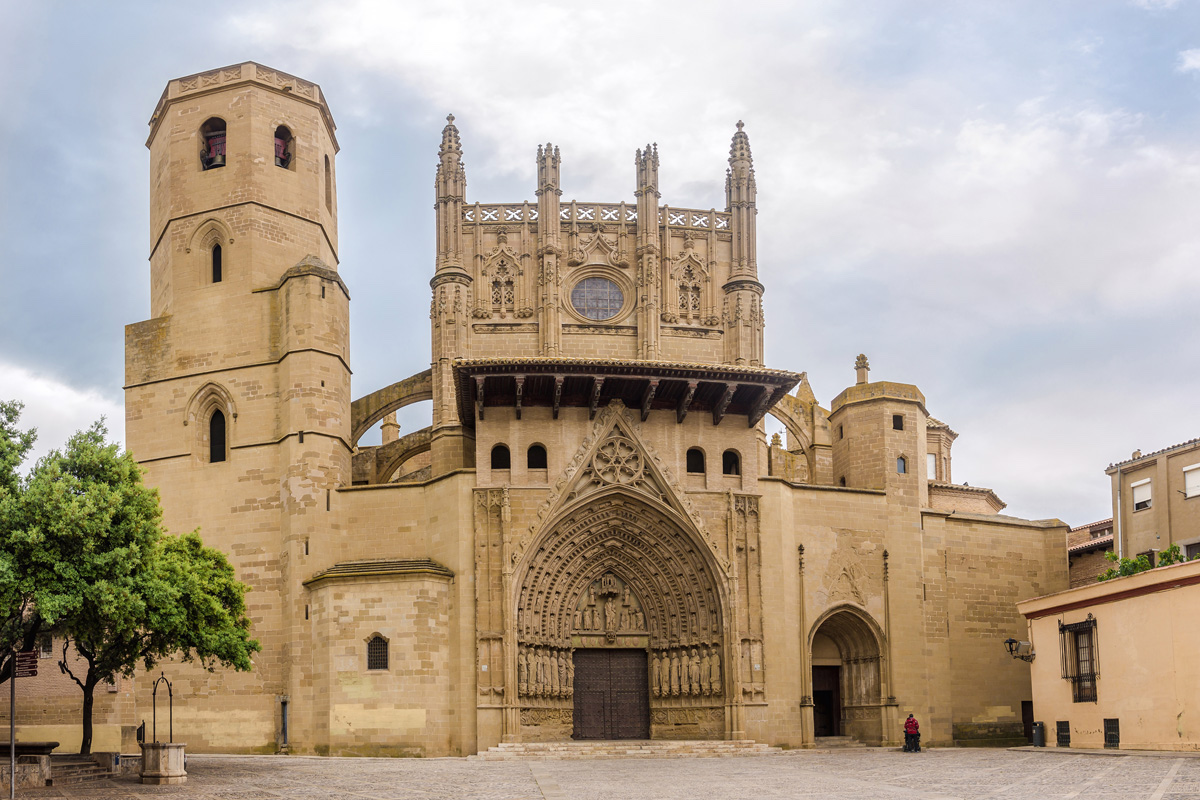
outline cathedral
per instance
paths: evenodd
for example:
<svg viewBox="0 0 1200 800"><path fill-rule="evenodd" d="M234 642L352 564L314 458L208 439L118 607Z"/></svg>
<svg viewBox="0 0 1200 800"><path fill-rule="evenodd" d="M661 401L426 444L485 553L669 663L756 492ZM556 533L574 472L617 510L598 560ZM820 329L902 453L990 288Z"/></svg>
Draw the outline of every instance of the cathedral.
<svg viewBox="0 0 1200 800"><path fill-rule="evenodd" d="M733 129L721 210L677 208L660 196L658 149L637 149L629 198L598 202L565 200L559 186L566 155L550 144L536 146L533 195L500 204L469 201L463 143L452 115L442 131L434 178L436 244L429 270L430 369L362 395L352 389L348 332L351 292L338 271L337 137L324 91L315 84L250 61L170 81L150 119L150 315L126 328L126 443L159 493L170 532L194 530L226 553L245 584L253 634L264 645L250 673L212 672L172 662L162 668L174 682L174 730L193 752L285 752L342 755L467 755L506 742L600 739L748 740L801 748L838 735L873 744L899 743L906 714L917 714L928 744L1023 742L1032 699L1028 667L1008 658L1002 640L1029 638L1015 602L1068 588L1064 524L1005 516L994 491L951 482L951 447L958 434L930 414L916 385L871 379L867 357L857 356L854 382L823 406L803 374L766 365L762 296L778 266L756 261L756 175L748 132ZM96 725L126 726L149 716L152 682L139 676L99 699ZM396 410L432 400L430 425L399 435ZM777 419L787 434L767 437L765 416ZM381 422L382 445L359 442Z"/></svg>

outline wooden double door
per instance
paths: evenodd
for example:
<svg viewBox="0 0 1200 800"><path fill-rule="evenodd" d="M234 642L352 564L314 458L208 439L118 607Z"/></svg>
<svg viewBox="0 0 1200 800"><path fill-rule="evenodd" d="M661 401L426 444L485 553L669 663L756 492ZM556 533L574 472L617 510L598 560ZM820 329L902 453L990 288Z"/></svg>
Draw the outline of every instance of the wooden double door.
<svg viewBox="0 0 1200 800"><path fill-rule="evenodd" d="M578 649L574 651L573 718L573 739L649 739L649 709L648 656L645 650L619 649Z"/></svg>

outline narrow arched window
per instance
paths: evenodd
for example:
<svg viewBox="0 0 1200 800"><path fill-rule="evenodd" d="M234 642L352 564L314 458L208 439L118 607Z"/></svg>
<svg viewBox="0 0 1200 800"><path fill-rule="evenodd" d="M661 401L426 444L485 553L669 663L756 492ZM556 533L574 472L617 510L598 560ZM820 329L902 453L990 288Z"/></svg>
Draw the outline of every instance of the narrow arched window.
<svg viewBox="0 0 1200 800"><path fill-rule="evenodd" d="M201 141L201 150L200 154L202 170L207 170L224 166L226 162L226 122L217 116L206 121L200 129Z"/></svg>
<svg viewBox="0 0 1200 800"><path fill-rule="evenodd" d="M907 462L905 457L901 456L896 459L896 470L898 474L905 474L907 471Z"/></svg>
<svg viewBox="0 0 1200 800"><path fill-rule="evenodd" d="M276 166L281 167L286 169L291 167L294 155L294 139L289 129L282 125L277 127L274 136L274 154Z"/></svg>
<svg viewBox="0 0 1200 800"><path fill-rule="evenodd" d="M370 639L367 645L367 670L387 670L389 665L388 650L388 642L381 636L377 635Z"/></svg>
<svg viewBox="0 0 1200 800"><path fill-rule="evenodd" d="M740 475L740 458L738 453L733 450L728 450L723 453L722 464L723 475Z"/></svg>
<svg viewBox="0 0 1200 800"><path fill-rule="evenodd" d="M507 470L511 468L511 458L509 448L503 444L496 444L491 451L491 469L496 470Z"/></svg>
<svg viewBox="0 0 1200 800"><path fill-rule="evenodd" d="M214 244L211 251L212 282L217 283L221 282L223 277L222 264L222 247L218 244Z"/></svg>
<svg viewBox="0 0 1200 800"><path fill-rule="evenodd" d="M226 458L226 421L224 413L219 410L214 410L209 420L209 442L210 450L209 459L210 463L224 462Z"/></svg>
<svg viewBox="0 0 1200 800"><path fill-rule="evenodd" d="M328 211L332 214L332 199L333 195L332 188L332 176L331 163L328 155L324 155L324 162L325 188L325 203Z"/></svg>
<svg viewBox="0 0 1200 800"><path fill-rule="evenodd" d="M698 448L690 448L686 454L686 471L689 473L705 473L705 456L703 451Z"/></svg>
<svg viewBox="0 0 1200 800"><path fill-rule="evenodd" d="M547 452L544 446L537 444L530 446L527 452L527 469L537 469L542 470L547 469Z"/></svg>

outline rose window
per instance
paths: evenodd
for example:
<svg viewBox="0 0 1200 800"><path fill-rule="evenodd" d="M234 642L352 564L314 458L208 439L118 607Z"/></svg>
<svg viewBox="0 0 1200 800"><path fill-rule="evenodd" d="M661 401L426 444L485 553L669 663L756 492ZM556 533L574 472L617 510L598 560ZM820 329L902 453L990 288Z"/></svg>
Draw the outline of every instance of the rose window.
<svg viewBox="0 0 1200 800"><path fill-rule="evenodd" d="M599 447L593 459L593 467L597 476L606 483L625 484L633 483L641 477L642 469L641 456L630 441L623 439L611 439Z"/></svg>

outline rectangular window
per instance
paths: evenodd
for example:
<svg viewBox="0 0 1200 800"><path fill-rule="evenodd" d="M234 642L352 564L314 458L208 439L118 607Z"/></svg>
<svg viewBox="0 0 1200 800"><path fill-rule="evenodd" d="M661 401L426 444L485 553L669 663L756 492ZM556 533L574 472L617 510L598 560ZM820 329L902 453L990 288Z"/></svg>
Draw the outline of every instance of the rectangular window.
<svg viewBox="0 0 1200 800"><path fill-rule="evenodd" d="M937 461L937 456L933 453L929 453L927 456L927 479L932 481L937 479L936 471Z"/></svg>
<svg viewBox="0 0 1200 800"><path fill-rule="evenodd" d="M1186 556L1189 561L1196 557L1200 557L1200 543L1196 543L1192 544L1186 545L1185 552Z"/></svg>
<svg viewBox="0 0 1200 800"><path fill-rule="evenodd" d="M1184 490L1186 498L1200 496L1200 464L1196 464L1183 469L1185 489Z"/></svg>
<svg viewBox="0 0 1200 800"><path fill-rule="evenodd" d="M1095 619L1089 614L1088 619L1082 622L1069 624L1059 623L1062 678L1071 682L1074 702L1097 702L1098 652Z"/></svg>
<svg viewBox="0 0 1200 800"><path fill-rule="evenodd" d="M894 414L892 418L893 420L893 429L899 431L904 431L904 419L903 415L898 414Z"/></svg>
<svg viewBox="0 0 1200 800"><path fill-rule="evenodd" d="M49 634L43 634L38 638L37 649L40 659L51 658L54 656L53 641L53 637Z"/></svg>
<svg viewBox="0 0 1200 800"><path fill-rule="evenodd" d="M1131 484L1133 499L1134 511L1140 511L1151 507L1151 480L1147 479L1142 481Z"/></svg>
<svg viewBox="0 0 1200 800"><path fill-rule="evenodd" d="M1070 747L1071 738L1069 721L1056 721L1056 745L1059 747Z"/></svg>
<svg viewBox="0 0 1200 800"><path fill-rule="evenodd" d="M1119 723L1119 719L1103 719L1104 741L1104 747L1112 749L1119 748L1120 742Z"/></svg>

